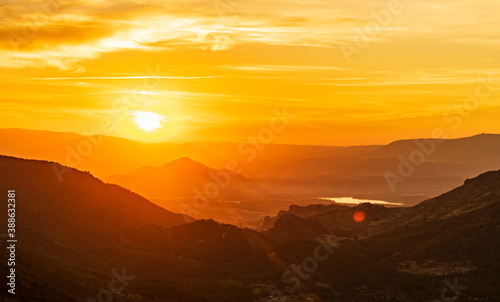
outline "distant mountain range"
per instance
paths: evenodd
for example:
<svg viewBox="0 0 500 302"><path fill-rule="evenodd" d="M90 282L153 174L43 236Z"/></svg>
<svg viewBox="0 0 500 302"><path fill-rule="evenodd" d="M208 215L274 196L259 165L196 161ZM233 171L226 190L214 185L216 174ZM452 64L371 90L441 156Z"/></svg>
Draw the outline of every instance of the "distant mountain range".
<svg viewBox="0 0 500 302"><path fill-rule="evenodd" d="M106 181L118 184L128 188L144 196L161 199L162 198L194 198L196 189L203 193L207 184L212 184L218 188L221 194L215 194L217 199L221 199L227 195L238 195L251 194L255 188L252 188L253 182L249 179L235 172L226 169L222 170L213 169L186 157L184 157L157 168L146 166L123 175L116 175L104 178Z"/></svg>
<svg viewBox="0 0 500 302"><path fill-rule="evenodd" d="M254 221L283 207L283 203L277 202L265 202L273 198L272 188L266 187L265 183L249 179L236 172L227 169L219 170L211 168L185 157L184 157L159 167L147 166L123 175L116 175L104 178L104 181L125 187L145 197L166 209L187 214L199 219L215 219L222 222L236 224L241 220L248 221Z"/></svg>
<svg viewBox="0 0 500 302"><path fill-rule="evenodd" d="M500 171L488 172L467 181L460 187L410 208L387 208L378 205L364 204L352 207L337 204L327 205L295 206L263 221L261 232L206 220L184 224L186 217L162 209L141 197L118 186L106 184L89 174L53 163L0 156L0 191L16 190L17 208L18 298L22 301L86 301L107 287L115 269L134 277L126 285L127 298L121 297L116 301L271 301L269 297L274 288L291 301L431 301L440 297L444 279L461 284L459 298L466 301L496 301L500 299L498 287L500 264L498 231L500 227ZM299 274L311 257L318 257L318 246L331 256L317 262L317 266L307 274ZM353 222L353 213L363 211L367 218L362 222ZM7 211L1 211L0 229L7 229ZM69 169L61 182L57 176L56 169ZM6 271L6 253L1 253L1 268ZM297 271L285 279L282 274Z"/></svg>
<svg viewBox="0 0 500 302"><path fill-rule="evenodd" d="M318 198L348 197L386 201L413 205L422 200L441 194L458 186L466 179L487 171L500 169L500 135L484 134L466 138L444 140L438 139L400 140L384 146L354 146L348 147L281 145L273 144L259 147L249 144L214 142L198 142L179 144L167 143L147 144L114 137L84 136L68 133L14 129L0 129L0 154L35 159L55 161L71 167L89 171L107 182L119 184L171 210L178 211L179 206L193 200L193 190L202 190L214 179L209 175L224 175L227 171L228 163L236 163L238 174L232 175L230 184L221 189L211 203L197 217L221 219L217 215L231 218L225 222L245 221L249 222L274 213L293 204L304 205L320 202ZM406 169L412 173L400 173ZM35 143L38 148L30 148ZM411 164L415 160L423 162Z"/></svg>
<svg viewBox="0 0 500 302"><path fill-rule="evenodd" d="M251 145L247 144L240 147L240 143L220 142L164 143L154 143L148 144L116 137L97 135L84 136L73 133L56 132L24 129L0 129L0 154L34 159L55 161L82 170L88 170L100 177L112 175L122 175L145 166L151 166L158 167L183 157L187 157L220 170L225 169L228 161L237 161L249 176L258 175L263 167L274 167L273 162L278 159L286 162L314 156L326 156L340 152L358 153L363 151L356 148L346 148L331 146L276 145L276 144L267 145L264 150L258 151ZM249 161L247 160L255 154L259 155ZM31 148L35 142L38 148ZM374 147L365 147L369 150L374 150Z"/></svg>
<svg viewBox="0 0 500 302"><path fill-rule="evenodd" d="M380 205L365 203L349 207L341 204L333 203L329 205L319 204L313 204L305 206L291 205L287 211L281 211L274 217L267 216L262 219L257 229L263 232L281 232L278 228L294 228L289 224L285 227L279 223L282 217L294 217L301 218L294 220L300 225L304 225L306 221L317 224L330 234L338 237L367 238L398 228L413 226L420 226L435 221L441 221L453 217L472 213L498 203L500 198L500 170L484 173L475 178L466 180L465 184L451 191L431 199L426 200L412 207L387 208ZM362 223L355 222L352 218L356 211L362 211L366 216L366 220ZM292 236L290 240L296 240Z"/></svg>
<svg viewBox="0 0 500 302"><path fill-rule="evenodd" d="M479 165L490 164L493 160L496 164L500 163L500 134L483 134L470 137L454 139L433 139L435 147L429 146L430 154L427 155L427 160L433 162L448 162L468 164L475 164ZM367 157L374 158L396 158L401 155L409 155L414 151L420 149L419 145L423 145L426 140L423 139L419 140L402 140L394 142L367 153Z"/></svg>

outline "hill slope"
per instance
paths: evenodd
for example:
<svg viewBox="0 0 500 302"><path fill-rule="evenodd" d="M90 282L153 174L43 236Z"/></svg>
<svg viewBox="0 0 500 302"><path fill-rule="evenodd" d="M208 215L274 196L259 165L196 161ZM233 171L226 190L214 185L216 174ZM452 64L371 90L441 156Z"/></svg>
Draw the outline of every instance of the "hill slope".
<svg viewBox="0 0 500 302"><path fill-rule="evenodd" d="M275 268L268 260L269 241L257 232L219 224L213 221L196 221L186 225L184 216L170 212L153 204L140 196L118 186L106 184L87 173L63 167L58 164L0 156L0 191L16 190L16 228L17 298L21 301L87 301L87 297L95 297L102 289L106 289L114 270L135 277L126 288L127 293L140 295L148 300L165 301L219 301L250 300L248 289L234 285L234 279L276 276ZM0 216L0 229L7 230L7 211L1 211ZM7 253L2 252L0 269L7 273ZM61 183L54 169L68 169ZM193 288L206 288L202 292ZM5 282L1 289L7 291Z"/></svg>
<svg viewBox="0 0 500 302"><path fill-rule="evenodd" d="M368 301L376 297L375 301L427 301L439 297L443 287L443 280L455 280L468 291L460 290L459 301L496 301L500 299L500 292L498 288L500 265L500 237L498 233L500 226L500 171L491 171L466 181L462 186L440 196L422 202L412 208L400 208L378 209L368 205L360 205L352 208L350 215L352 220L352 210L363 210L367 217L359 226L357 231L346 234L347 240L336 241L340 244L328 259L319 265L312 278L313 284L307 283L317 292L322 292L322 287L317 284L327 284L330 291L340 296L332 300L339 301ZM327 228L332 221L341 217L347 218L346 210L334 204L329 206L317 205L306 207L291 207L288 212L281 213L281 217L292 214L299 215L310 225L315 222L320 224L328 231L322 235L335 235L335 231ZM281 258L298 264L314 253L317 244L316 239L317 234L313 234L307 239L300 237L294 238L285 234L280 237L284 243L275 249ZM264 233L283 234L283 229L278 220L269 217L267 226L272 228ZM344 229L354 222L344 222ZM447 296L451 299L454 295L450 292Z"/></svg>

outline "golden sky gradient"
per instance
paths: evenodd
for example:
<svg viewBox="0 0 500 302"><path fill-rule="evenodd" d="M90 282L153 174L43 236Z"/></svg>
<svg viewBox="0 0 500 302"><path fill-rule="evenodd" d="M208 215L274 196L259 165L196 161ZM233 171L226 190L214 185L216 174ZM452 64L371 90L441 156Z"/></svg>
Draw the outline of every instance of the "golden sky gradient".
<svg viewBox="0 0 500 302"><path fill-rule="evenodd" d="M22 128L93 133L106 118L113 122L113 132L104 134L146 141L241 141L268 125L274 109L285 107L296 116L286 130L276 136L276 143L349 145L383 143L402 138L429 137L434 128L442 128L449 137L467 136L483 132L500 132L500 124L497 120L500 113L498 74L500 70L500 2L493 0L476 1L468 0L388 0L324 0L205 0L161 1L149 0L127 1L55 1L7 0L0 4L0 68L1 76L0 128ZM155 113L161 117L162 127L149 131L133 122L141 112Z"/></svg>

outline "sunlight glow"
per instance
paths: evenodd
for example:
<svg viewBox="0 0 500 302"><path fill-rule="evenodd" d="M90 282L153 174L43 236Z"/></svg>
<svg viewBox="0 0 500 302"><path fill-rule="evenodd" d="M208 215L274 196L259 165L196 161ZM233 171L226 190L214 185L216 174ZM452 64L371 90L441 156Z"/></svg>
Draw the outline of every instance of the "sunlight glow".
<svg viewBox="0 0 500 302"><path fill-rule="evenodd" d="M151 131L160 128L162 125L162 123L166 118L162 116L155 113L149 112L137 112L133 115L135 116L134 120L137 125L142 129L147 131Z"/></svg>

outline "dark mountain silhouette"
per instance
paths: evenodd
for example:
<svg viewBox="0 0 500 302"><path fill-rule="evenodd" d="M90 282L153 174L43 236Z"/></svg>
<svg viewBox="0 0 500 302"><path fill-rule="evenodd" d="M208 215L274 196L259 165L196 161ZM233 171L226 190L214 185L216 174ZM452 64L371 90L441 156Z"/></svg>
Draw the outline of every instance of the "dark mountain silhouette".
<svg viewBox="0 0 500 302"><path fill-rule="evenodd" d="M11 188L18 189L23 202L19 204L21 213L24 208L35 209L39 218L59 214L58 210L64 211L64 215L59 217L52 217L59 219L68 219L75 224L80 224L85 227L98 229L106 227L115 231L123 231L132 226L146 223L167 227L186 223L183 215L172 213L150 202L142 197L116 185L106 184L88 173L65 167L55 163L40 161L31 161L10 157L0 156L0 162L2 171L0 175L2 184ZM94 217L93 224L89 225L87 221L88 217ZM58 225L58 220L54 220L50 223L55 227ZM127 217L126 221L122 221L123 217ZM59 177L63 172L64 178Z"/></svg>
<svg viewBox="0 0 500 302"><path fill-rule="evenodd" d="M329 205L317 204L303 206L291 205L288 211L280 211L277 216L272 217L268 216L262 219L258 229L265 234L272 234L272 238L279 242L284 242L298 240L292 236L288 236L289 228L295 229L298 228L321 230L321 234L325 235L331 235L338 238L360 238L365 237L367 232L371 233L373 228L378 225L383 221L393 221L394 217L405 209L399 208L387 208L383 206L365 203L355 206L350 206L333 203ZM363 223L358 223L353 220L354 212L361 211L365 213L366 219ZM291 220L289 224L277 223L284 217L290 217L288 216L297 217L297 221ZM316 232L316 237L320 235Z"/></svg>
<svg viewBox="0 0 500 302"><path fill-rule="evenodd" d="M250 230L206 220L184 224L182 215L172 213L156 206L139 196L115 185L105 184L88 173L70 169L61 182L53 170L63 168L58 164L0 156L0 190L15 189L17 202L16 214L18 271L18 292L20 301L85 301L107 287L115 269L134 277L126 287L127 301L208 301L264 301L278 287L288 299L313 299L325 301L413 301L431 300L440 296L445 278L453 281L456 276L468 289L460 292L460 299L475 301L497 301L500 296L497 286L500 267L498 230L500 223L500 171L489 172L467 181L459 188L410 208L387 208L377 205L364 204L353 207L335 204L330 205L294 206L280 214L263 234ZM298 269L317 255L318 236L325 240L331 255L304 278L297 289L291 290L282 277L283 272ZM362 223L352 222L353 211L364 211L366 218ZM0 216L0 228L6 229L6 210ZM6 272L6 254L2 252L1 267Z"/></svg>
<svg viewBox="0 0 500 302"><path fill-rule="evenodd" d="M308 239L315 238L323 234L327 233L326 229L318 222L304 219L299 217L292 214L284 213L274 222L274 227L271 229L263 232L264 235L271 239L276 243L282 243L295 240L303 240Z"/></svg>
<svg viewBox="0 0 500 302"><path fill-rule="evenodd" d="M500 225L500 171L491 171L466 181L464 185L442 195L425 201L411 208L387 208L371 205L361 205L351 208L366 213L366 220L359 224L358 232L345 233L345 238L332 238L337 245L329 259L318 266L310 286L316 286L316 292L322 292L322 288L327 288L339 301L367 301L377 296L377 301L424 301L442 297L443 279L461 287L454 293L447 291L446 297L451 298L459 296L459 301L497 301L500 297L497 284L499 280L498 273L500 269L500 239L498 232ZM342 205L313 205L309 207L294 207L280 216L301 215L310 224L317 222L327 231L322 237L331 235L335 231L328 228L328 223L342 215L341 211L348 212ZM317 245L315 233L306 241L302 236L295 239L285 234L275 240L285 242L275 249L281 258L297 263L313 254ZM268 217L268 223L275 222L271 229L263 233L281 234L283 230L277 220Z"/></svg>
<svg viewBox="0 0 500 302"><path fill-rule="evenodd" d="M264 232L272 231L277 234L286 232L279 229L284 227L277 223L281 217L286 216L299 217L312 223L320 223L327 234L343 237L356 237L365 238L390 231L400 227L421 226L432 221L438 221L468 213L487 207L500 201L500 171L492 171L480 175L475 178L466 180L463 185L446 193L431 199L426 200L412 207L402 208L387 208L383 206L366 203L355 206L350 206L333 203L329 205L315 204L305 206L291 205L288 211L280 211L277 216L272 217L268 216L262 219L257 229ZM353 214L357 211L363 211L367 219L361 224L353 221ZM288 238L280 238L281 242Z"/></svg>
<svg viewBox="0 0 500 302"><path fill-rule="evenodd" d="M176 214L155 205L138 195L116 185L106 184L87 173L64 167L55 163L0 156L0 190L5 193L9 189L16 189L17 271L17 296L20 301L87 301L88 297L95 297L103 289L107 289L109 281L113 277L112 270L120 271L124 267L128 275L135 276L137 282L131 281L127 288L128 293L147 297L148 301L156 297L168 301L233 301L249 295L247 288L238 286L231 278L250 278L257 281L259 275L268 278L276 276L276 266L269 262L268 253L270 246L269 240L255 231L239 229L233 226L220 224L213 221L195 221L186 225L184 215ZM7 230L7 211L1 211L0 229ZM1 270L7 272L7 253L1 253ZM61 182L54 170L64 169L66 174ZM193 290L193 284L210 290L205 291ZM6 284L1 288L6 291Z"/></svg>

